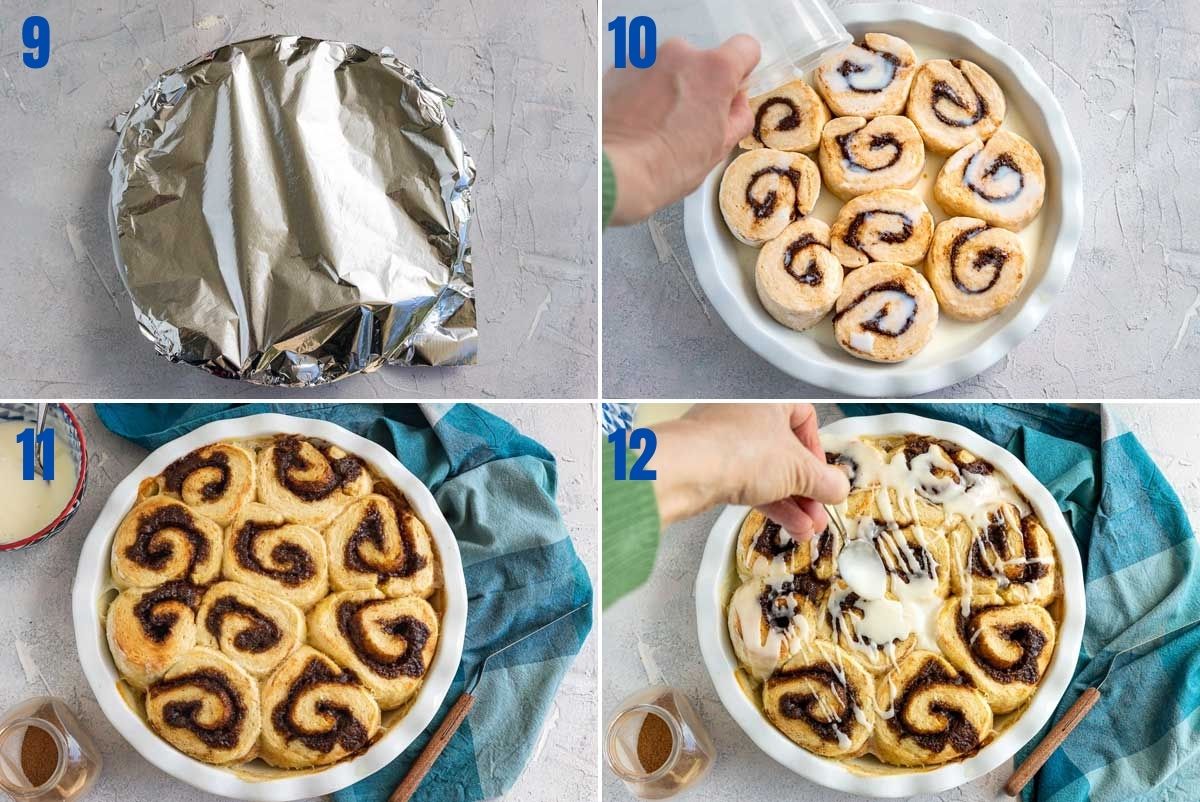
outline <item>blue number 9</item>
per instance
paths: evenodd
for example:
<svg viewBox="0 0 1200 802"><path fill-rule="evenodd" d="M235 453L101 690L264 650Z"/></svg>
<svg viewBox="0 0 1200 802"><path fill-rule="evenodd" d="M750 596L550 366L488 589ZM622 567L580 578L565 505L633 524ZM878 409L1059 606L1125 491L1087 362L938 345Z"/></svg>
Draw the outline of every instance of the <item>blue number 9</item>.
<svg viewBox="0 0 1200 802"><path fill-rule="evenodd" d="M24 46L31 49L23 54L23 61L26 66L33 69L40 69L48 64L50 53L50 26L48 20L41 16L30 16L24 20L22 35Z"/></svg>

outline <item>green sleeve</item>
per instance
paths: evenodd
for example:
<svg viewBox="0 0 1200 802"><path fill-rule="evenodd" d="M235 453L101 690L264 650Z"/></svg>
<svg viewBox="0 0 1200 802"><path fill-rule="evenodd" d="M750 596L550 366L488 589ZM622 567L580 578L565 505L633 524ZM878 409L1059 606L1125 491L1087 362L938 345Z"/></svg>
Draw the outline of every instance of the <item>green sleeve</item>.
<svg viewBox="0 0 1200 802"><path fill-rule="evenodd" d="M606 155L602 155L602 216L603 226L607 228L615 206L617 189L615 175L610 161Z"/></svg>
<svg viewBox="0 0 1200 802"><path fill-rule="evenodd" d="M627 480L619 481L614 479L615 445L605 439L603 447L602 528L602 603L605 608L643 583L649 576L653 567L659 541L660 521L653 486L650 481ZM626 452L632 460L635 452Z"/></svg>

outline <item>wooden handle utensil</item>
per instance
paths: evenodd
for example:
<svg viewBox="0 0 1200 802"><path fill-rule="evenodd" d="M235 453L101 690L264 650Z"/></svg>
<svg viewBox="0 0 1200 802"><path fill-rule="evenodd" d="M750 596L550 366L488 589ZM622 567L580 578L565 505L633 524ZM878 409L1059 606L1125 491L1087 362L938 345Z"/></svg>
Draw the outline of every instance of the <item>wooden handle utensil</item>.
<svg viewBox="0 0 1200 802"><path fill-rule="evenodd" d="M1005 792L1011 796L1018 796L1023 788L1057 748L1085 717L1100 698L1100 691L1096 688L1087 688L1026 759L1014 772L1004 787Z"/></svg>
<svg viewBox="0 0 1200 802"><path fill-rule="evenodd" d="M456 701L426 746L411 767L408 773L389 797L389 802L408 802L424 778L464 720L477 698L469 692L464 692Z"/></svg>

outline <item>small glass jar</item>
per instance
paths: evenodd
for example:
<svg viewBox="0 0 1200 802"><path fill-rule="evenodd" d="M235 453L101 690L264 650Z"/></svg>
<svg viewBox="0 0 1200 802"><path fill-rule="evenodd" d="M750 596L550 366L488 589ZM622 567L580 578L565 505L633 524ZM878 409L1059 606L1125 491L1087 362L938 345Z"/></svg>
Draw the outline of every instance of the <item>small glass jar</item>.
<svg viewBox="0 0 1200 802"><path fill-rule="evenodd" d="M0 789L17 802L70 802L83 796L91 787L100 773L102 761L99 751L74 714L61 700L51 697L35 697L22 702L0 715Z"/></svg>
<svg viewBox="0 0 1200 802"><path fill-rule="evenodd" d="M710 771L716 752L712 740L693 707L683 694L668 686L653 686L637 693L622 702L609 723L605 743L605 758L610 769L623 780L630 792L642 799L666 799L683 792L698 783Z"/></svg>

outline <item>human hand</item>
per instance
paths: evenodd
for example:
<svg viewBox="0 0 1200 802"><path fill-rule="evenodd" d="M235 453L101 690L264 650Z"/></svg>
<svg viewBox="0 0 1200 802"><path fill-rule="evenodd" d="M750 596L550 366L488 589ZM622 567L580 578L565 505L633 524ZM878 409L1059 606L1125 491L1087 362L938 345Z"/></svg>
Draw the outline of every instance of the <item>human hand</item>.
<svg viewBox="0 0 1200 802"><path fill-rule="evenodd" d="M616 180L617 194L611 222L616 225L635 223L692 192L720 159L753 128L753 119L742 84L760 59L760 44L750 36L737 35L713 50L701 50L679 39L670 39L660 47L654 65L644 70L611 70L605 77L603 99L603 148L611 163Z"/></svg>
<svg viewBox="0 0 1200 802"><path fill-rule="evenodd" d="M652 463L658 475L654 484L660 515L665 524L694 515L722 503L754 505L802 541L824 530L828 521L823 505L841 503L849 493L849 483L844 471L827 464L819 440L817 415L811 404L699 404L681 419L653 427L658 442Z"/></svg>

